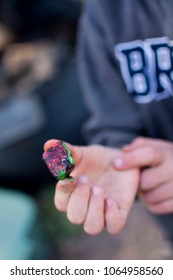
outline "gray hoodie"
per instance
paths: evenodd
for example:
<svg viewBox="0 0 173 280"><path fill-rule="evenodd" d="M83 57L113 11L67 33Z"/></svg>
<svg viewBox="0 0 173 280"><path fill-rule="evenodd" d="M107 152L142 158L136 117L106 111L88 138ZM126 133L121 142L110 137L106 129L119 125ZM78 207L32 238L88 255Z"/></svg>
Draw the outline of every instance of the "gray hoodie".
<svg viewBox="0 0 173 280"><path fill-rule="evenodd" d="M80 26L78 41L78 56L79 74L84 97L90 116L84 127L85 136L89 143L97 143L109 146L119 147L128 143L138 136L144 135L148 137L165 139L169 141L173 141L173 45L171 41L173 38L173 1L169 0L86 0Z"/></svg>

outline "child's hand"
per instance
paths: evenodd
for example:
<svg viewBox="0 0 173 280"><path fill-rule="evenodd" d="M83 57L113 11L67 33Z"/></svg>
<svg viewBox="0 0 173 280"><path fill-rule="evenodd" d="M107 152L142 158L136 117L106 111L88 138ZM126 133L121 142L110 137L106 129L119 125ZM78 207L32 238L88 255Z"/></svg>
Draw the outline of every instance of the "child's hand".
<svg viewBox="0 0 173 280"><path fill-rule="evenodd" d="M106 148L99 145L95 145L86 147L78 147L67 144L71 151L76 163L75 167L70 176L74 177L76 181L72 182L66 179L58 182L56 187L55 196L55 205L58 210L67 212L67 217L72 223L79 224L84 224L84 230L90 234L97 234L101 232L105 226L109 233L118 233L123 227L126 221L129 212L134 200L137 191L139 175L137 169L133 169L129 171L115 171L112 164L113 159L121 152L112 148ZM52 146L57 140L50 140L45 145L45 150Z"/></svg>
<svg viewBox="0 0 173 280"><path fill-rule="evenodd" d="M141 168L140 186L139 188L141 197L148 208L152 212L156 214L164 214L173 212L173 144L169 142L144 138L137 138L133 143L123 148L124 153L121 157L117 157L113 164L117 170L126 170L137 167Z"/></svg>

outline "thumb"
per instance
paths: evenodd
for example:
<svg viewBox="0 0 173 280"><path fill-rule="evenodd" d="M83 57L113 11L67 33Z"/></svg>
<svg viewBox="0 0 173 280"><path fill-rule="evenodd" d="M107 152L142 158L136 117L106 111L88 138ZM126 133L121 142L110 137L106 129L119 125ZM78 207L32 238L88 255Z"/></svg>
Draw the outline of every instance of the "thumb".
<svg viewBox="0 0 173 280"><path fill-rule="evenodd" d="M56 208L61 211L67 211L67 208L70 197L73 191L76 187L77 185L77 181L82 182L84 182L83 183L87 181L87 177L85 176L80 176L79 178L79 171L80 171L79 167L79 163L81 159L82 155L82 147L74 146L68 143L63 142L69 149L74 159L75 163L75 167L73 171L70 174L71 179L64 179L59 181L56 185L55 197L54 200ZM44 145L44 150L45 152L49 150L50 148L55 146L59 140L52 139L52 140L47 141Z"/></svg>
<svg viewBox="0 0 173 280"><path fill-rule="evenodd" d="M71 143L64 142L65 144L69 149L74 159L76 164L78 164L80 162L82 155L82 147L77 146L73 145L69 144ZM47 141L46 141L43 148L44 148L44 151L46 151L50 148L56 145L59 140L55 139L51 139Z"/></svg>
<svg viewBox="0 0 173 280"><path fill-rule="evenodd" d="M155 147L144 146L128 152L123 153L113 161L113 165L115 169L122 170L130 169L135 168L145 167L158 165L159 164L165 159L164 155L162 151Z"/></svg>
<svg viewBox="0 0 173 280"><path fill-rule="evenodd" d="M80 164L82 160L83 156L83 148L82 146L78 146L72 145L66 142L63 143L67 146L71 153L75 163L75 167L71 173L70 175L73 177L76 177L80 175L80 173L84 170L81 170L81 164ZM50 148L56 145L59 140L55 139L52 139L45 142L44 146L44 150L45 152Z"/></svg>

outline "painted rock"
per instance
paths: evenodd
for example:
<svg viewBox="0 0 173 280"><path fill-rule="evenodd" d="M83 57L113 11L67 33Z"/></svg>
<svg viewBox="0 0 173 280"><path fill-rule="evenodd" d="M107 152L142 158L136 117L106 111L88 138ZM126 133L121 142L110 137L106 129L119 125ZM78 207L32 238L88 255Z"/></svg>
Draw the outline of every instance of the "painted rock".
<svg viewBox="0 0 173 280"><path fill-rule="evenodd" d="M56 144L51 147L45 152L43 154L43 159L51 173L57 180L62 180L66 178L70 178L70 176L69 176L71 172L74 168L75 164L75 162L72 156L71 152L67 146L63 141L57 141Z"/></svg>

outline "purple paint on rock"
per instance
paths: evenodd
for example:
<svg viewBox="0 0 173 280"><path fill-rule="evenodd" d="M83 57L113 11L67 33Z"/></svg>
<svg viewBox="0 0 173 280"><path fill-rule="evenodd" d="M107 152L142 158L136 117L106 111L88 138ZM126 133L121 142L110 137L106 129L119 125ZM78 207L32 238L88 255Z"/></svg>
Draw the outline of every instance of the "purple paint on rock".
<svg viewBox="0 0 173 280"><path fill-rule="evenodd" d="M57 141L55 145L51 147L45 152L43 154L43 159L51 173L56 179L61 180L68 176L74 167L74 164L71 163L69 159L69 155L68 151L64 146L62 141Z"/></svg>

